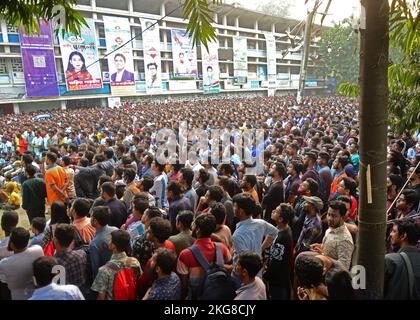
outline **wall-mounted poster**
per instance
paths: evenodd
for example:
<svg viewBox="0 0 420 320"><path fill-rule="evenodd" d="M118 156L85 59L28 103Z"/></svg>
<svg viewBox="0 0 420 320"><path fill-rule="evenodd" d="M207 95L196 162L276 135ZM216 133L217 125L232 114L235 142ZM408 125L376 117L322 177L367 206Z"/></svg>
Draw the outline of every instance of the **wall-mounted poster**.
<svg viewBox="0 0 420 320"><path fill-rule="evenodd" d="M172 47L173 55L174 75L174 79L196 79L198 71L197 66L196 48L192 46L192 38L190 38L185 30L176 29L172 29L171 31Z"/></svg>
<svg viewBox="0 0 420 320"><path fill-rule="evenodd" d="M160 44L160 40L159 25L156 20L141 19L143 43L146 85L146 94L158 94L162 92L162 81Z"/></svg>
<svg viewBox="0 0 420 320"><path fill-rule="evenodd" d="M218 49L219 45L217 41L215 42L208 42L208 52L203 44L201 46L202 58L203 80L203 90L204 94L211 93L216 93L220 92L220 82L219 77L220 69L219 71Z"/></svg>

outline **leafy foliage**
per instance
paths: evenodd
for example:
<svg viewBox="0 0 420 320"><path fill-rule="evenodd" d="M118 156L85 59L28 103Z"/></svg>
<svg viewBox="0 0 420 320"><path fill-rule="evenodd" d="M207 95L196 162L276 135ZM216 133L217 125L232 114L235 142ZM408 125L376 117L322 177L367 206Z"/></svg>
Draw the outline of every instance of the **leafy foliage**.
<svg viewBox="0 0 420 320"><path fill-rule="evenodd" d="M77 2L76 0L32 0L28 1L16 0L7 0L3 1L0 1L0 16L10 24L16 27L24 26L26 34L39 33L39 20L43 19L48 21L63 14L57 8L64 10L64 14L65 22L62 29L62 32L71 32L78 34L82 25L87 25L81 14L76 11L73 7ZM55 32L58 33L60 29L56 28Z"/></svg>
<svg viewBox="0 0 420 320"><path fill-rule="evenodd" d="M183 11L183 15L184 19L188 19L187 31L189 35L193 40L193 46L195 46L202 42L205 48L208 50L208 42L215 41L217 37L215 30L211 24L213 22L213 18L211 17L212 11L209 7L209 3L205 0L186 0L184 4ZM212 0L213 5L218 5L222 3L222 0Z"/></svg>
<svg viewBox="0 0 420 320"><path fill-rule="evenodd" d="M285 17L289 15L290 13L290 8L293 4L293 0L285 0L281 1L271 0L267 2L262 2L257 6L257 10L263 13L267 14L281 17Z"/></svg>
<svg viewBox="0 0 420 320"><path fill-rule="evenodd" d="M320 63L319 67L315 69L315 76L322 78L333 77L338 85L345 81L356 83L359 75L359 45L358 36L352 29L350 21L346 19L333 27L323 32L319 44L320 47L317 52L320 57Z"/></svg>

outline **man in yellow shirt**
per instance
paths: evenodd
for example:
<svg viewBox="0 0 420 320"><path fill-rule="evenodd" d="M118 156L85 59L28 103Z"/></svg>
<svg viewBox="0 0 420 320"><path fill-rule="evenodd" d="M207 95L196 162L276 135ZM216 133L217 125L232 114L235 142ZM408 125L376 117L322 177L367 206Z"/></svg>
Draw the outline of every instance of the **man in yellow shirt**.
<svg viewBox="0 0 420 320"><path fill-rule="evenodd" d="M19 208L21 204L21 199L18 193L14 191L14 186L13 184L9 184L6 188L6 192L2 191L0 191L0 197L2 202L6 202L0 204L0 208L6 210L14 210Z"/></svg>

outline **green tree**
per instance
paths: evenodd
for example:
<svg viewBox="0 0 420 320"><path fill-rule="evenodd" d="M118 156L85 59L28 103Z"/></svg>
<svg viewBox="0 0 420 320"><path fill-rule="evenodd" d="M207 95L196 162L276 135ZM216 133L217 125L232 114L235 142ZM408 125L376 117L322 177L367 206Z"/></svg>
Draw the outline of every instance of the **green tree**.
<svg viewBox="0 0 420 320"><path fill-rule="evenodd" d="M359 74L359 43L358 34L353 31L350 20L346 19L323 32L319 44L320 47L317 52L320 57L320 62L319 67L315 69L315 76L321 78L334 77L337 85L339 85L343 82L357 82Z"/></svg>
<svg viewBox="0 0 420 320"><path fill-rule="evenodd" d="M39 33L39 20L42 19L49 21L60 16L65 20L60 22L62 25L62 30L78 34L82 25L87 25L82 15L72 7L77 4L77 0L33 0L29 1L19 0L2 0L0 3L0 16L10 24L17 27L24 26L26 33ZM56 32L60 31L56 28Z"/></svg>

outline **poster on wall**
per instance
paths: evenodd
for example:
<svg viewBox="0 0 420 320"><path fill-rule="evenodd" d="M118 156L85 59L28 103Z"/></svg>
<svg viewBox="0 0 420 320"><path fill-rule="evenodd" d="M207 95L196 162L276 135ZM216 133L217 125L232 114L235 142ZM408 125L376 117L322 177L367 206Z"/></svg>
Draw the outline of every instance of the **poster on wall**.
<svg viewBox="0 0 420 320"><path fill-rule="evenodd" d="M72 91L98 89L103 88L102 76L98 59L98 51L96 39L95 25L93 19L86 18L87 27L83 25L81 28L80 34L76 35L72 33L67 33L63 34L59 31L59 40L63 64L65 71L67 91Z"/></svg>
<svg viewBox="0 0 420 320"><path fill-rule="evenodd" d="M174 75L174 79L196 79L198 71L197 64L196 48L192 46L192 38L190 38L185 30L176 29L172 29L171 31L172 49L173 55Z"/></svg>
<svg viewBox="0 0 420 320"><path fill-rule="evenodd" d="M247 38L239 36L233 36L233 43L234 65L234 78L235 76L234 84L245 84L247 81L248 72L247 59Z"/></svg>
<svg viewBox="0 0 420 320"><path fill-rule="evenodd" d="M162 91L162 76L161 63L160 42L160 38L159 25L156 20L141 19L143 43L144 59L145 70L146 86L146 94L160 94Z"/></svg>
<svg viewBox="0 0 420 320"><path fill-rule="evenodd" d="M39 97L58 96L59 92L57 80L57 76L55 63L53 38L51 26L48 22L40 21L39 28L39 35L35 34L31 36L26 34L22 26L19 31L21 47L23 70L24 70L23 74L27 97Z"/></svg>
<svg viewBox="0 0 420 320"><path fill-rule="evenodd" d="M108 100L108 107L113 109L116 108L120 108L121 106L121 98L119 97L109 97Z"/></svg>
<svg viewBox="0 0 420 320"><path fill-rule="evenodd" d="M215 42L208 42L208 52L203 44L201 46L202 58L203 80L203 94L214 93L220 93L220 83L219 76L220 72L219 67L218 53L218 49L219 45L217 41Z"/></svg>
<svg viewBox="0 0 420 320"><path fill-rule="evenodd" d="M134 66L132 49L130 24L128 18L104 16L103 18L105 29L105 36L107 49L108 57L108 62L110 78L111 94L114 95L131 95L136 93L135 86Z"/></svg>

